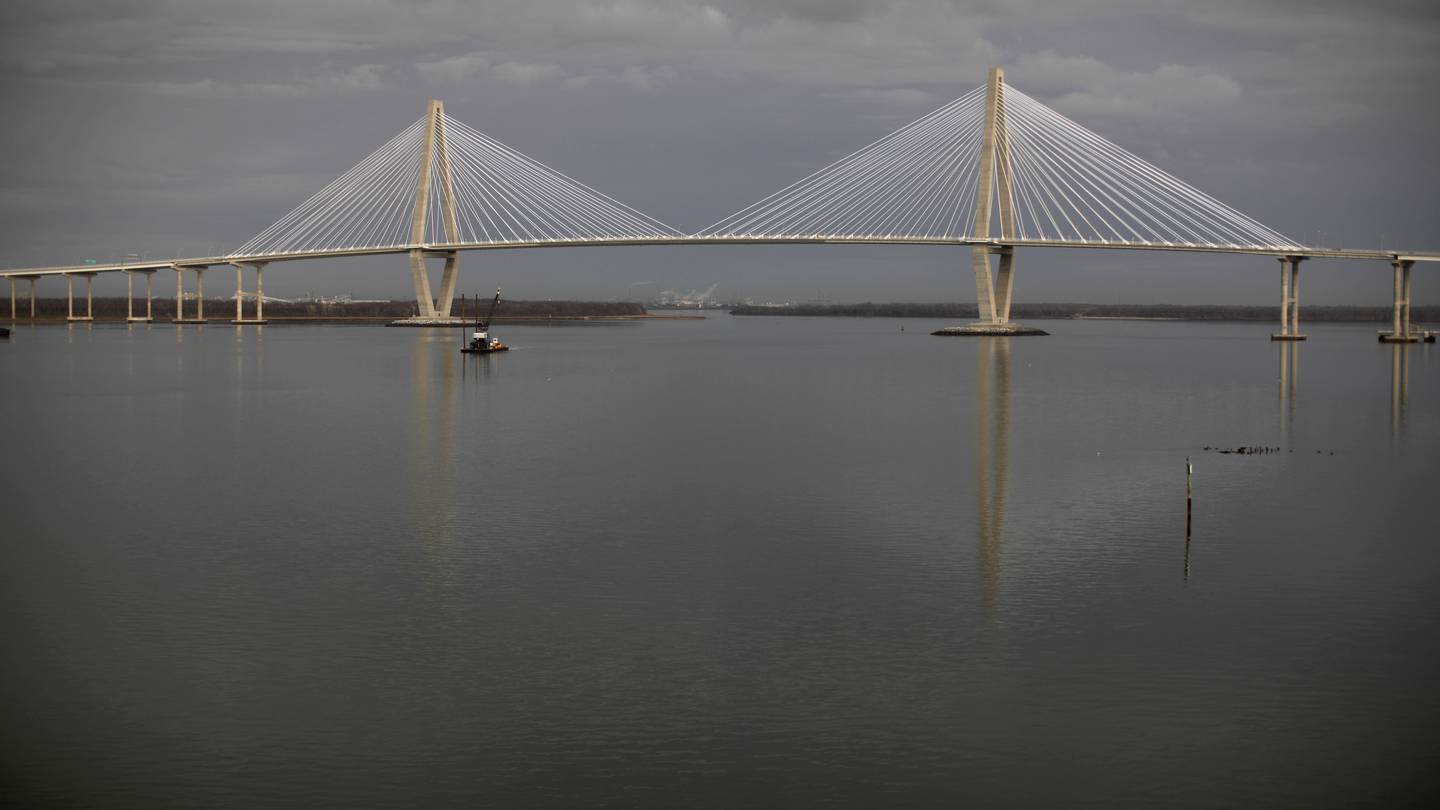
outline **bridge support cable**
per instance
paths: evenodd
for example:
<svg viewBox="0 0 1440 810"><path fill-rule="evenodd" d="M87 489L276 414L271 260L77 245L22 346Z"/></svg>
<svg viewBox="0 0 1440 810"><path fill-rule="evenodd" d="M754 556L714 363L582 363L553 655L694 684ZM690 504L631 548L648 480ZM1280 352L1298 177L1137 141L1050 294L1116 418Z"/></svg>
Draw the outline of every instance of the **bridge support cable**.
<svg viewBox="0 0 1440 810"><path fill-rule="evenodd" d="M1271 252L1305 250L1304 246L1182 181L1005 84L1002 73L994 69L987 84L859 150L699 231L696 236L718 238L788 238L883 239L966 242L979 238L1003 243L1132 247L1173 247ZM986 187L998 197L999 233L978 226L991 222L990 210L966 198L966 189Z"/></svg>
<svg viewBox="0 0 1440 810"><path fill-rule="evenodd" d="M972 219L968 192L979 179L979 159L985 107L985 87L981 87L904 127L699 231L697 237L803 238L808 237L867 238L906 237L963 240Z"/></svg>
<svg viewBox="0 0 1440 810"><path fill-rule="evenodd" d="M407 249L421 319L448 319L458 274L458 249L464 247L540 245L557 242L601 242L683 238L683 233L523 154L446 115L442 101L431 100L424 116L226 258L240 262L378 249ZM438 256L446 259L438 296L433 298L424 260Z"/></svg>
<svg viewBox="0 0 1440 810"><path fill-rule="evenodd" d="M394 247L410 244L411 212L420 173L422 143L427 117L417 121L341 176L235 251L232 256L284 255L298 253L316 253L366 247Z"/></svg>
<svg viewBox="0 0 1440 810"><path fill-rule="evenodd" d="M1182 245L1272 250L1303 249L1302 245L1158 168L1011 87L1004 96L1010 145L1020 181L1015 188L1020 215L1017 225L1022 239L1054 242L1115 243L1127 245Z"/></svg>
<svg viewBox="0 0 1440 810"><path fill-rule="evenodd" d="M446 115L442 103L432 100L426 115L227 257L241 259L371 249L421 247L432 250L465 247L544 244L548 242L674 239L685 234L517 151Z"/></svg>

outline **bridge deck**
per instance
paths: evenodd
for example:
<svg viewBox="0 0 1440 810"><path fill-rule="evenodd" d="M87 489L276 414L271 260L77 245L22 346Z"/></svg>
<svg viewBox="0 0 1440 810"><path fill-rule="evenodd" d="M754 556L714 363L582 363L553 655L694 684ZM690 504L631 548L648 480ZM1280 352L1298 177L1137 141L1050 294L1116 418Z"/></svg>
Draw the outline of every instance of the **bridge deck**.
<svg viewBox="0 0 1440 810"><path fill-rule="evenodd" d="M418 244L255 255L236 255L17 269L0 271L0 278L32 278L51 275L76 275L125 271L144 272L168 269L185 269L240 264L268 263L359 256L406 254L415 249L433 253L469 251L570 247L629 247L638 246L826 244L876 245L1030 247L1077 249L1128 250L1300 257L1311 259L1340 259L1430 262L1440 261L1440 252L1423 252L1387 249L1297 248L1187 244L1009 239L933 238L822 235L804 236L703 236L588 239L510 242Z"/></svg>

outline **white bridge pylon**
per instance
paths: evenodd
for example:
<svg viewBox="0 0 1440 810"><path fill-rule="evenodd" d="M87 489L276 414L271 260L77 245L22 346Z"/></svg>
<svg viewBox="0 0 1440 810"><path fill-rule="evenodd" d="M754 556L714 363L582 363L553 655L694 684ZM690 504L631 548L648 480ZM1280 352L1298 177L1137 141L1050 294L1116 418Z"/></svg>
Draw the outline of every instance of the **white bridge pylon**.
<svg viewBox="0 0 1440 810"><path fill-rule="evenodd" d="M1286 253L1307 248L1132 154L1005 84L1002 70L992 68L987 84L697 233L698 238L771 240L814 238L856 241L950 241L971 244L981 325L987 333L1019 331L1008 326L1016 244ZM999 267L991 270L990 255L999 254Z"/></svg>
<svg viewBox="0 0 1440 810"><path fill-rule="evenodd" d="M408 247L421 319L449 317L459 255L454 249L426 250L428 245L531 245L552 242L576 243L678 238L684 234L508 147L445 114L442 102L431 100L427 114L305 202L228 256L253 265L295 254L321 254ZM442 256L446 261L439 298L432 300L424 259Z"/></svg>
<svg viewBox="0 0 1440 810"><path fill-rule="evenodd" d="M1268 252L1304 249L1299 243L1267 227L1132 154L1004 83L1003 72L995 69L989 83L697 233L702 236L884 238L960 240L970 237L1085 245L1201 247ZM976 212L998 196L1001 211L993 229L975 230ZM994 169L985 178L987 161Z"/></svg>

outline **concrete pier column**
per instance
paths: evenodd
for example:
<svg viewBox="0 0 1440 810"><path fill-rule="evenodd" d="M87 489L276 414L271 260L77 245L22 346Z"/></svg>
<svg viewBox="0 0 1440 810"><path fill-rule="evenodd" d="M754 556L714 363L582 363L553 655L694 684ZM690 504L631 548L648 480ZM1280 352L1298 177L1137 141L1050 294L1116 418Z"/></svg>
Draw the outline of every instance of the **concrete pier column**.
<svg viewBox="0 0 1440 810"><path fill-rule="evenodd" d="M67 287L67 321L73 322L93 320L93 273L80 273L86 280L86 314L82 316L74 315L73 298L73 276L67 272L65 275Z"/></svg>
<svg viewBox="0 0 1440 810"><path fill-rule="evenodd" d="M204 320L203 305L204 296L203 279L203 274L206 268L201 267L197 267L195 271L197 278L197 299L196 318L199 322Z"/></svg>
<svg viewBox="0 0 1440 810"><path fill-rule="evenodd" d="M30 284L29 297L29 316L32 321L36 318L36 294L35 290L36 284L36 279L32 276L29 280Z"/></svg>
<svg viewBox="0 0 1440 810"><path fill-rule="evenodd" d="M146 271L146 294L147 298L146 307L146 320L149 321L153 320L152 313L152 284L154 271Z"/></svg>
<svg viewBox="0 0 1440 810"><path fill-rule="evenodd" d="M263 324L263 271L264 263L232 263L236 271L236 303L235 318L230 322L234 324ZM245 292L243 288L243 272L248 267L253 268L256 275L256 291L252 293ZM245 319L243 302L246 297L251 297L255 298L254 314L251 319Z"/></svg>
<svg viewBox="0 0 1440 810"><path fill-rule="evenodd" d="M410 250L409 259L415 288L417 305L417 317L423 319L433 319L437 316L426 270L423 250Z"/></svg>
<svg viewBox="0 0 1440 810"><path fill-rule="evenodd" d="M1292 256L1290 266L1290 288L1291 310L1290 319L1293 337L1303 337L1300 332L1299 278L1300 258Z"/></svg>
<svg viewBox="0 0 1440 810"><path fill-rule="evenodd" d="M10 294L10 319L12 322L16 320L17 316L16 291L15 278L9 278Z"/></svg>
<svg viewBox="0 0 1440 810"><path fill-rule="evenodd" d="M985 246L973 246L972 251L972 261L977 287L977 315L981 324L994 324L996 319L995 295L989 260L989 248Z"/></svg>
<svg viewBox="0 0 1440 810"><path fill-rule="evenodd" d="M440 293L436 308L438 317L445 318L450 317L453 301L457 278L458 262L458 251L448 251L445 256L445 262L442 274Z"/></svg>
<svg viewBox="0 0 1440 810"><path fill-rule="evenodd" d="M1419 341L1422 336L1415 333L1411 323L1410 302L1410 273L1413 260L1392 259L1392 315L1390 332L1381 332L1378 339L1382 342L1406 343Z"/></svg>
<svg viewBox="0 0 1440 810"><path fill-rule="evenodd" d="M1393 303L1391 336L1398 337L1402 335L1402 316L1403 300L1402 263L1395 260L1392 264L1393 272L1393 288L1392 301Z"/></svg>
<svg viewBox="0 0 1440 810"><path fill-rule="evenodd" d="M1004 324L1009 323L1013 288L1014 249L1009 246L1000 251L995 286L995 315L997 324Z"/></svg>
<svg viewBox="0 0 1440 810"><path fill-rule="evenodd" d="M1281 273L1281 289L1282 293L1280 313L1281 335L1286 336L1290 335L1290 323L1289 319L1290 303L1290 265L1287 258L1281 257L1280 261Z"/></svg>
<svg viewBox="0 0 1440 810"><path fill-rule="evenodd" d="M1281 332L1271 335L1271 341L1303 341L1307 337L1299 332L1299 292L1298 271L1300 263L1305 257L1299 256L1277 256L1281 264L1281 278L1282 294L1280 318Z"/></svg>
<svg viewBox="0 0 1440 810"><path fill-rule="evenodd" d="M125 272L127 283L127 323L134 320L133 309L133 273L129 271Z"/></svg>
<svg viewBox="0 0 1440 810"><path fill-rule="evenodd" d="M176 289L176 304L174 320L177 322L183 321L183 268L175 266L177 284Z"/></svg>
<svg viewBox="0 0 1440 810"><path fill-rule="evenodd" d="M1402 262L1402 269L1403 280L1402 285L1403 304L1402 321L1403 334L1407 338L1411 337L1413 332L1411 320L1411 271L1413 262Z"/></svg>

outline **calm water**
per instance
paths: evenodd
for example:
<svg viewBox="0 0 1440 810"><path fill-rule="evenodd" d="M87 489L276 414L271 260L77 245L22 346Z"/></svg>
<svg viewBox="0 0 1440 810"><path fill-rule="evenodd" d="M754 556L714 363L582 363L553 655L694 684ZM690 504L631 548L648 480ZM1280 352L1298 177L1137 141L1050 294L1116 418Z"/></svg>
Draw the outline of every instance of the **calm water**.
<svg viewBox="0 0 1440 810"><path fill-rule="evenodd" d="M1148 807L1406 806L1434 799L1440 764L1440 552L1434 496L1440 467L1440 351L1377 345L1373 327L1307 325L1310 342L1287 348L1266 341L1269 325L1045 321L1052 338L939 339L923 321L716 317L703 321L502 328L509 355L461 357L454 332L323 326L21 327L0 352L0 803L113 806ZM1186 544L1185 456L1195 464L1194 537ZM1204 446L1277 445L1283 452L1250 458L1203 451Z"/></svg>

